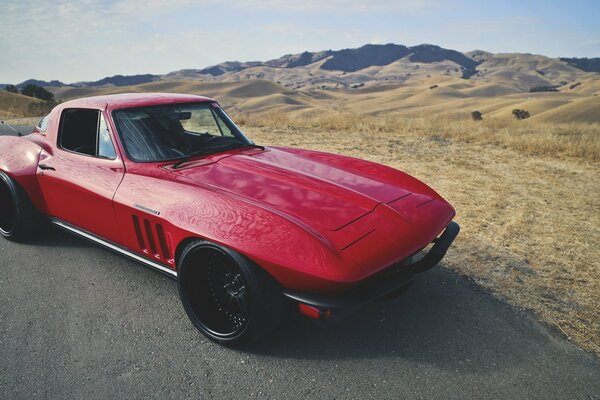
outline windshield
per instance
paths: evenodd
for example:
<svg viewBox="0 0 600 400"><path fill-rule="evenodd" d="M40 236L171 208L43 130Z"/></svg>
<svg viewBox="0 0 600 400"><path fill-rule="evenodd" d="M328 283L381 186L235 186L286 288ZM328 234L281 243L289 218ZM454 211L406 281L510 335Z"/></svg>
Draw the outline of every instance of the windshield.
<svg viewBox="0 0 600 400"><path fill-rule="evenodd" d="M131 160L139 162L156 162L180 160L195 154L208 154L227 149L254 145L239 129L221 108L215 103L193 103L189 104L174 104L137 108L117 110L112 113L118 132L128 156Z"/></svg>

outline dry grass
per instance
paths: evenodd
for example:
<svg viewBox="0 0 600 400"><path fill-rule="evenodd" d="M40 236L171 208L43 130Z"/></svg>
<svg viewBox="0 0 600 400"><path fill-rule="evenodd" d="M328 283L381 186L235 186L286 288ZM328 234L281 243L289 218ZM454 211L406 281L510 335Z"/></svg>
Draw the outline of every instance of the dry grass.
<svg viewBox="0 0 600 400"><path fill-rule="evenodd" d="M557 124L546 124L533 121L518 121L514 119L492 118L476 122L461 114L427 118L407 118L390 114L380 116L343 112L309 112L295 113L274 112L259 114L240 114L235 117L239 123L255 127L275 127L324 132L360 132L371 135L383 133L390 134L397 133L402 135L433 136L448 139L456 139L464 142L490 144L505 146L532 155L543 155L562 158L575 158L593 162L600 161L600 124L573 123Z"/></svg>
<svg viewBox="0 0 600 400"><path fill-rule="evenodd" d="M39 107L45 104L40 100L18 94L10 93L0 89L0 118L12 118L17 117L39 115L41 114Z"/></svg>
<svg viewBox="0 0 600 400"><path fill-rule="evenodd" d="M302 118L276 114L258 118L237 118L247 125L245 129L257 143L293 146L323 150L369 159L409 172L434 187L457 208L457 220L463 228L455 245L446 258L445 265L471 278L479 284L517 307L529 310L584 349L600 354L600 197L600 167L593 162L598 160L598 126L576 127L573 137L563 134L570 131L569 126L555 127L549 133L545 128L516 124L504 125L465 123L445 127L441 121L413 121L404 123L389 117L378 118L346 115ZM549 157L559 153L563 159Z"/></svg>

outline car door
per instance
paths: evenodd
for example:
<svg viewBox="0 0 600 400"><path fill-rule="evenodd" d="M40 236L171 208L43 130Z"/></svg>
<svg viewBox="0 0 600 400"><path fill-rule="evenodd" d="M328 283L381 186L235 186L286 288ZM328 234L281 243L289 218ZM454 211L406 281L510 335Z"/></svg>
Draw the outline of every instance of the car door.
<svg viewBox="0 0 600 400"><path fill-rule="evenodd" d="M44 152L39 159L38 179L46 202L48 215L106 239L116 242L120 241L119 232L113 208L113 197L123 178L125 169L123 161L118 153L111 133L101 109L63 109L58 130L56 147L52 154Z"/></svg>

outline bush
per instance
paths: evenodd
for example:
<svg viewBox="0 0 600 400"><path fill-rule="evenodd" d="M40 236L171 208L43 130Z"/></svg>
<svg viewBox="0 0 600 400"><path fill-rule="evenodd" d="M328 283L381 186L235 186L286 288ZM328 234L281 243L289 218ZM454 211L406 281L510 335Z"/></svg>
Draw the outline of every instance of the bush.
<svg viewBox="0 0 600 400"><path fill-rule="evenodd" d="M513 108L512 113L518 120L522 120L530 117L530 113L526 110L522 109L514 109Z"/></svg>
<svg viewBox="0 0 600 400"><path fill-rule="evenodd" d="M19 92L18 88L14 85L10 85L10 84L5 87L5 89L6 91L12 93L19 93Z"/></svg>
<svg viewBox="0 0 600 400"><path fill-rule="evenodd" d="M44 88L40 86L32 84L26 84L21 91L23 95L40 99L49 102L54 102L54 95L50 92Z"/></svg>
<svg viewBox="0 0 600 400"><path fill-rule="evenodd" d="M477 111L473 111L471 114L472 119L475 121L481 121L483 118L483 114L481 112Z"/></svg>
<svg viewBox="0 0 600 400"><path fill-rule="evenodd" d="M530 88L529 92L531 93L540 92L558 92L558 86L538 86Z"/></svg>

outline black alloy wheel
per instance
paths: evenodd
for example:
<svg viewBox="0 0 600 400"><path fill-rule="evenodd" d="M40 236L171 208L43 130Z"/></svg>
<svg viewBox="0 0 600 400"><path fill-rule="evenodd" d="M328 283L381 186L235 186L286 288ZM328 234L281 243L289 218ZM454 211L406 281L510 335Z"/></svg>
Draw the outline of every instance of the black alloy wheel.
<svg viewBox="0 0 600 400"><path fill-rule="evenodd" d="M210 339L222 344L235 345L254 339L271 330L280 320L283 314L285 301L278 283L263 270L247 258L230 249L204 241L198 240L190 243L182 250L178 270L178 285L181 301L188 316L197 329Z"/></svg>

